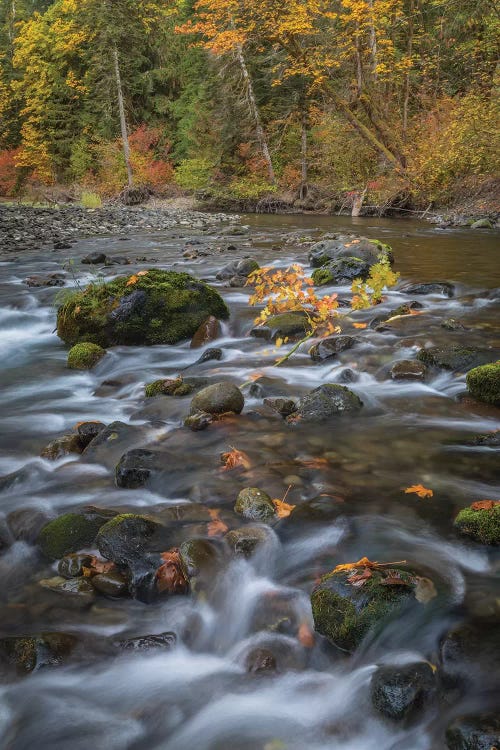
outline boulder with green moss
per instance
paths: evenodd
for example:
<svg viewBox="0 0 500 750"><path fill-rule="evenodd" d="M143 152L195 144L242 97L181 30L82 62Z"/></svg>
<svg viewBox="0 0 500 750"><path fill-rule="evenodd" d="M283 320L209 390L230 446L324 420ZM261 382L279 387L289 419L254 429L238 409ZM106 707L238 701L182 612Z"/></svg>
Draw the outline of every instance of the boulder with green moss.
<svg viewBox="0 0 500 750"><path fill-rule="evenodd" d="M436 367L451 371L462 370L466 370L476 363L481 360L483 354L476 349L471 347L466 347L459 344L445 344L421 349L417 355L418 360L428 367Z"/></svg>
<svg viewBox="0 0 500 750"><path fill-rule="evenodd" d="M479 400L496 406L500 406L500 361L480 366L469 371L466 378L468 390L473 396Z"/></svg>
<svg viewBox="0 0 500 750"><path fill-rule="evenodd" d="M368 278L372 264L356 256L345 256L329 262L325 265L317 269L313 272L312 277L314 284L318 286L330 283L339 284L347 284L358 278L365 280Z"/></svg>
<svg viewBox="0 0 500 750"><path fill-rule="evenodd" d="M57 312L57 333L65 343L73 345L80 342L90 342L101 346L173 344L192 336L207 317L211 315L219 319L227 319L229 315L228 309L218 292L206 284L185 273L152 269L143 274L131 277L121 276L107 283L93 283L84 289L73 292Z"/></svg>
<svg viewBox="0 0 500 750"><path fill-rule="evenodd" d="M185 382L181 377L173 379L159 379L146 384L145 389L145 394L146 398L149 398L160 395L182 396L189 395L194 390L193 386Z"/></svg>
<svg viewBox="0 0 500 750"><path fill-rule="evenodd" d="M392 248L379 240L360 237L343 235L334 240L324 240L319 242L312 246L309 255L309 260L312 267L318 268L329 263L340 259L354 257L366 263L370 266L380 261L383 261L392 263L393 259Z"/></svg>
<svg viewBox="0 0 500 750"><path fill-rule="evenodd" d="M43 527L38 536L38 543L44 555L53 560L57 560L70 553L76 552L92 545L100 528L109 520L109 516L94 512L85 512L81 513L66 513L51 521Z"/></svg>
<svg viewBox="0 0 500 750"><path fill-rule="evenodd" d="M265 522L277 518L275 508L271 498L268 494L257 488L244 488L238 495L234 508L235 512L250 520Z"/></svg>
<svg viewBox="0 0 500 750"><path fill-rule="evenodd" d="M201 412L214 415L232 412L238 414L240 414L244 406L244 398L242 392L236 385L226 382L220 382L208 386L199 391L192 399L190 409L190 414L194 415Z"/></svg>
<svg viewBox="0 0 500 750"><path fill-rule="evenodd" d="M460 511L456 517L454 523L455 528L460 533L471 538L476 541L484 544L495 545L500 545L500 501L485 500L474 503L471 506Z"/></svg>
<svg viewBox="0 0 500 750"><path fill-rule="evenodd" d="M363 574L363 568L334 571L324 576L312 592L311 599L312 611L316 631L323 635L333 644L341 649L349 652L354 651L370 630L376 629L389 618L397 617L409 604L416 604L415 591L416 578L410 572L397 568L370 569L362 586L359 580L353 580L353 575Z"/></svg>
<svg viewBox="0 0 500 750"><path fill-rule="evenodd" d="M22 636L9 636L0 639L0 658L6 663L13 667L21 674L30 673L44 667L60 665L69 657L77 644L77 639L72 635L60 632L45 632L37 634Z"/></svg>
<svg viewBox="0 0 500 750"><path fill-rule="evenodd" d="M250 332L251 336L268 340L285 339L295 340L300 339L312 330L307 314L302 311L289 311L291 312L282 313L269 317L264 324L254 327Z"/></svg>
<svg viewBox="0 0 500 750"><path fill-rule="evenodd" d="M71 369L79 369L81 370L90 369L96 365L105 354L105 350L100 346L96 344L88 342L81 342L73 346L68 353L67 366Z"/></svg>

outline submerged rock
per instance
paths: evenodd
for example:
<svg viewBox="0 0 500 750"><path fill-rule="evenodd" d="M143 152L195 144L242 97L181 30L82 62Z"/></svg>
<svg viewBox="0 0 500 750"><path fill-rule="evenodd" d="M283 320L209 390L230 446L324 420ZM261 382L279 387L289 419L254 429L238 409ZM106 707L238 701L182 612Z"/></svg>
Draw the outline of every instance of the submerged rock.
<svg viewBox="0 0 500 750"><path fill-rule="evenodd" d="M446 742L449 750L494 750L500 746L500 714L485 714L472 715L456 718L448 727L446 731Z"/></svg>
<svg viewBox="0 0 500 750"><path fill-rule="evenodd" d="M500 360L498 362L477 367L469 371L466 378L468 390L473 396L479 400L496 406L500 406Z"/></svg>
<svg viewBox="0 0 500 750"><path fill-rule="evenodd" d="M244 488L238 495L234 508L235 512L250 520L266 522L277 517L274 505L269 495L257 488Z"/></svg>
<svg viewBox="0 0 500 750"><path fill-rule="evenodd" d="M468 686L478 686L482 689L500 690L500 637L497 620L478 619L468 622L459 623L449 630L441 639L439 651L440 672L444 685L452 687L457 685Z"/></svg>
<svg viewBox="0 0 500 750"><path fill-rule="evenodd" d="M155 650L170 650L175 647L177 639L176 633L167 631L162 633L146 635L127 639L117 642L119 648L126 651L141 652Z"/></svg>
<svg viewBox="0 0 500 750"><path fill-rule="evenodd" d="M257 648L249 652L246 658L245 663L247 672L255 674L269 673L276 672L277 668L277 662L273 653L269 649Z"/></svg>
<svg viewBox="0 0 500 750"><path fill-rule="evenodd" d="M467 370L481 358L481 354L477 349L465 347L458 344L451 344L449 345L435 346L420 350L416 357L427 366L433 366L452 371L459 370Z"/></svg>
<svg viewBox="0 0 500 750"><path fill-rule="evenodd" d="M268 527L256 525L248 525L241 528L232 530L226 533L224 538L227 543L235 555L241 555L247 558L251 557L258 549L270 541L270 531Z"/></svg>
<svg viewBox="0 0 500 750"><path fill-rule="evenodd" d="M94 591L89 580L83 577L72 578L70 579L60 576L55 576L48 579L43 579L39 581L40 586L56 593L72 597L79 600L85 604L90 604L94 598Z"/></svg>
<svg viewBox="0 0 500 750"><path fill-rule="evenodd" d="M494 501L486 500L474 503L469 507L464 509L459 512L454 521L454 527L461 534L467 536L480 543L491 545L500 545L500 501Z"/></svg>
<svg viewBox="0 0 500 750"><path fill-rule="evenodd" d="M490 219L486 218L482 218L477 220L471 224L471 229L492 229L494 228L493 224Z"/></svg>
<svg viewBox="0 0 500 750"><path fill-rule="evenodd" d="M146 384L145 389L145 393L146 399L160 395L165 395L181 397L192 393L194 387L183 381L182 376L174 379L160 379Z"/></svg>
<svg viewBox="0 0 500 750"><path fill-rule="evenodd" d="M128 593L128 583L126 578L117 570L112 570L108 572L95 575L91 579L91 585L99 592L107 596L115 598L123 596Z"/></svg>
<svg viewBox="0 0 500 750"><path fill-rule="evenodd" d="M139 345L172 344L192 336L209 315L225 320L230 314L218 292L187 274L151 269L142 275L133 277L119 277L108 283L92 285L81 291L76 291L64 305L59 308L57 319L57 332L61 339L69 344L89 342L106 347L114 345ZM134 279L130 285L130 278Z"/></svg>
<svg viewBox="0 0 500 750"><path fill-rule="evenodd" d="M318 387L300 399L296 412L289 417L288 421L294 422L299 421L319 422L328 420L332 417L346 413L357 412L362 408L363 404L359 397L348 388L338 384L327 383Z"/></svg>
<svg viewBox="0 0 500 750"><path fill-rule="evenodd" d="M27 636L11 636L0 639L0 657L5 662L16 668L19 673L31 673L43 667L60 665L69 657L76 646L77 640L74 636L60 632L45 632Z"/></svg>
<svg viewBox="0 0 500 750"><path fill-rule="evenodd" d="M67 365L69 369L79 369L81 370L90 369L96 365L106 353L104 349L96 344L84 342L73 345L68 354Z"/></svg>
<svg viewBox="0 0 500 750"><path fill-rule="evenodd" d="M284 418L295 412L297 407L295 400L279 397L269 397L262 400L264 404L280 414Z"/></svg>
<svg viewBox="0 0 500 750"><path fill-rule="evenodd" d="M415 360L400 360L395 362L391 369L391 376L393 380L423 380L426 373L426 368L424 364Z"/></svg>
<svg viewBox="0 0 500 750"><path fill-rule="evenodd" d="M409 664L380 666L372 677L370 686L372 702L376 710L387 718L398 721L413 718L417 712L424 708L436 696L436 679L434 671L428 662L417 662Z"/></svg>
<svg viewBox="0 0 500 750"><path fill-rule="evenodd" d="M64 556L59 562L57 569L60 575L68 579L83 576L84 572L83 567L89 567L92 561L92 556L86 553L73 553Z"/></svg>
<svg viewBox="0 0 500 750"><path fill-rule="evenodd" d="M43 448L40 454L41 457L50 460L56 460L72 453L81 454L83 449L78 433L70 433L57 438L56 438Z"/></svg>
<svg viewBox="0 0 500 750"><path fill-rule="evenodd" d="M81 263L84 264L95 265L104 264L106 261L106 254L96 251L89 254L83 258L82 257Z"/></svg>
<svg viewBox="0 0 500 750"><path fill-rule="evenodd" d="M397 578L397 585L384 585L385 576L383 570L372 570L371 575L362 587L355 587L348 581L354 570L334 571L324 576L311 594L312 611L316 631L323 635L334 645L343 650L352 651L358 646L369 631L380 627L383 622L390 618L398 617L407 605L417 604L414 593L414 576L405 570L394 568L390 570L392 579ZM362 569L353 572L361 573Z"/></svg>
<svg viewBox="0 0 500 750"><path fill-rule="evenodd" d="M436 282L432 282L412 284L403 287L401 291L407 294L411 295L442 294L450 298L454 296L455 288L453 284L446 282L434 281Z"/></svg>
<svg viewBox="0 0 500 750"><path fill-rule="evenodd" d="M89 444L106 426L104 423L96 421L89 421L78 424L77 431L82 449L85 449Z"/></svg>
<svg viewBox="0 0 500 750"><path fill-rule="evenodd" d="M190 346L192 348L198 348L220 337L221 333L221 326L219 320L213 316L209 316L206 320L205 319L194 334Z"/></svg>
<svg viewBox="0 0 500 750"><path fill-rule="evenodd" d="M356 344L357 339L351 336L345 335L337 335L323 339L319 342L311 347L309 354L314 361L323 361L335 356L341 352L351 348Z"/></svg>
<svg viewBox="0 0 500 750"><path fill-rule="evenodd" d="M209 386L198 392L191 401L190 414L193 415L202 412L210 414L221 414L231 412L238 414L243 410L244 404L244 398L239 388L231 383L221 382Z"/></svg>
<svg viewBox="0 0 500 750"><path fill-rule="evenodd" d="M38 537L38 543L44 555L50 559L57 560L69 553L75 552L92 545L100 528L108 521L110 517L91 512L84 512L80 513L66 513L51 521L43 527Z"/></svg>
<svg viewBox="0 0 500 750"><path fill-rule="evenodd" d="M165 457L156 452L145 449L132 449L123 455L117 465L115 471L115 481L117 486L121 488L135 489L144 485L153 473L165 467Z"/></svg>
<svg viewBox="0 0 500 750"><path fill-rule="evenodd" d="M100 529L96 539L96 546L102 556L120 566L128 566L134 561L144 557L151 548L149 541L153 538L158 537L163 527L148 517L130 513L125 513L116 516L103 525ZM161 549L160 543L157 548Z"/></svg>

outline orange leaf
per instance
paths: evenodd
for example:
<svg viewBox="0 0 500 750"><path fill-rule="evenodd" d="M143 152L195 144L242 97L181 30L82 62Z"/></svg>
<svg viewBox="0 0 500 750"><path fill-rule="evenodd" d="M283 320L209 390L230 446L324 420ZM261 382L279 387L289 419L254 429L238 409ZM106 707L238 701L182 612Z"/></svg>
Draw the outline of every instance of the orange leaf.
<svg viewBox="0 0 500 750"><path fill-rule="evenodd" d="M237 467L241 467L245 470L248 470L251 466L251 461L246 453L235 448L231 447L231 451L221 454L221 460L225 466L221 467L223 471L231 470Z"/></svg>
<svg viewBox="0 0 500 750"><path fill-rule="evenodd" d="M367 328L368 323L353 323L353 327L357 329L363 329Z"/></svg>
<svg viewBox="0 0 500 750"><path fill-rule="evenodd" d="M433 497L433 490L426 488L421 484L417 484L407 488L404 490L405 494L411 494L413 493L418 495L418 497L423 498Z"/></svg>
<svg viewBox="0 0 500 750"><path fill-rule="evenodd" d="M299 627L297 637L302 646L306 648L313 648L315 642L314 635L311 629L307 623L302 622Z"/></svg>
<svg viewBox="0 0 500 750"><path fill-rule="evenodd" d="M178 548L174 548L161 554L161 557L164 562L156 571L156 584L159 592L166 592L172 594L179 593L185 593L188 587L188 583L182 570L180 556Z"/></svg>
<svg viewBox="0 0 500 750"><path fill-rule="evenodd" d="M147 275L148 273L147 269L142 271L139 271L137 274L138 277Z"/></svg>
<svg viewBox="0 0 500 750"><path fill-rule="evenodd" d="M478 501L471 504L470 509L475 511L480 510L491 510L498 505L500 505L500 501L496 500L497 501L489 500L481 500L483 501Z"/></svg>
<svg viewBox="0 0 500 750"><path fill-rule="evenodd" d="M84 577L92 577L96 575L109 572L117 567L115 565L113 562L106 561L97 557L98 556L92 556L90 560L90 564L87 566L82 566L83 573Z"/></svg>
<svg viewBox="0 0 500 750"><path fill-rule="evenodd" d="M211 537L222 535L228 531L228 527L219 517L219 509L208 509L209 514L212 520L208 523L208 536Z"/></svg>
<svg viewBox="0 0 500 750"><path fill-rule="evenodd" d="M296 462L307 468L314 469L319 469L323 468L328 465L328 459L321 457L310 459L296 459Z"/></svg>
<svg viewBox="0 0 500 750"><path fill-rule="evenodd" d="M284 518L288 517L296 506L291 504L286 503L284 500L277 499L273 499L273 504L275 505L276 511L278 518Z"/></svg>
<svg viewBox="0 0 500 750"><path fill-rule="evenodd" d="M365 584L368 579L372 577L372 570L368 567L363 570L363 572L359 574L353 571L347 579L348 583L359 588Z"/></svg>
<svg viewBox="0 0 500 750"><path fill-rule="evenodd" d="M372 562L367 557L363 557L358 561L353 563L341 564L337 566L333 569L332 573L336 573L353 570L361 568L375 569L379 570L389 566L400 565L406 564L405 560L387 563Z"/></svg>
<svg viewBox="0 0 500 750"><path fill-rule="evenodd" d="M138 275L132 275L128 280L126 284L127 287L131 285L132 285L136 284L139 279Z"/></svg>

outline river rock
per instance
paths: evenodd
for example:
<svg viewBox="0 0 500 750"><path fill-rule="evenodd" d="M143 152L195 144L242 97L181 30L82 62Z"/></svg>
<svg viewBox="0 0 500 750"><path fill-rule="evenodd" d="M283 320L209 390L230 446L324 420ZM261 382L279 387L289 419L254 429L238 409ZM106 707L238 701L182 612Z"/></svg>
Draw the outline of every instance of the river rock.
<svg viewBox="0 0 500 750"><path fill-rule="evenodd" d="M444 684L451 687L458 685L472 685L479 686L483 689L500 690L500 636L497 622L493 620L477 620L460 623L449 630L441 639L439 652L440 672Z"/></svg>
<svg viewBox="0 0 500 750"><path fill-rule="evenodd" d="M115 469L115 481L117 486L121 488L135 489L144 485L154 472L158 471L165 467L166 457L163 455L153 451L139 448L130 450L122 456Z"/></svg>
<svg viewBox="0 0 500 750"><path fill-rule="evenodd" d="M104 264L106 261L106 254L96 251L89 254L83 258L82 257L81 263L84 264L95 265Z"/></svg>
<svg viewBox="0 0 500 750"><path fill-rule="evenodd" d="M482 447L488 447L495 448L500 447L500 430L488 433L475 435L473 438L465 442L466 445Z"/></svg>
<svg viewBox="0 0 500 750"><path fill-rule="evenodd" d="M210 414L221 414L231 412L238 414L243 410L244 404L244 399L243 395L238 387L231 383L224 382L220 382L209 386L198 392L191 401L190 414L193 415L202 412Z"/></svg>
<svg viewBox="0 0 500 750"><path fill-rule="evenodd" d="M436 282L431 282L412 284L404 286L401 291L409 295L441 294L450 298L454 296L455 290L454 285L448 282L434 281Z"/></svg>
<svg viewBox="0 0 500 750"><path fill-rule="evenodd" d="M209 316L199 327L193 336L190 346L192 348L198 348L220 337L221 333L221 328L219 320L213 316Z"/></svg>
<svg viewBox="0 0 500 750"><path fill-rule="evenodd" d="M259 265L255 259L249 258L245 258L238 261L234 261L228 264L218 271L216 275L216 279L221 280L228 280L234 277L241 277L245 281L250 274L259 269Z"/></svg>
<svg viewBox="0 0 500 750"><path fill-rule="evenodd" d="M58 460L58 459L73 453L78 454L82 454L82 447L78 433L69 433L60 437L56 438L52 441L41 451L40 456L49 460Z"/></svg>
<svg viewBox="0 0 500 750"><path fill-rule="evenodd" d="M180 397L187 395L193 392L193 387L187 383L186 384L181 376L173 379L160 379L146 384L145 389L145 393L146 399L160 395L166 395Z"/></svg>
<svg viewBox="0 0 500 750"><path fill-rule="evenodd" d="M75 552L92 545L100 528L109 520L109 516L105 516L98 513L90 512L75 513L71 512L62 515L46 524L41 530L37 541L44 555L50 559L57 560L69 553Z"/></svg>
<svg viewBox="0 0 500 750"><path fill-rule="evenodd" d="M297 405L294 400L280 397L269 397L262 400L264 404L280 414L284 418L290 415L296 411Z"/></svg>
<svg viewBox="0 0 500 750"><path fill-rule="evenodd" d="M350 283L355 279L360 278L365 281L369 276L371 267L369 263L358 258L354 257L344 257L337 260L332 261L315 270L312 274L311 278L316 286L320 286L330 284L346 284Z"/></svg>
<svg viewBox="0 0 500 750"><path fill-rule="evenodd" d="M94 591L90 582L86 578L82 577L68 579L61 576L55 576L48 579L43 579L38 582L40 586L61 595L70 596L78 600L84 604L90 605L94 598Z"/></svg>
<svg viewBox="0 0 500 750"><path fill-rule="evenodd" d="M208 361L219 361L223 358L223 353L222 349L218 348L210 348L203 352L202 355L189 367L196 365L201 364Z"/></svg>
<svg viewBox="0 0 500 750"><path fill-rule="evenodd" d="M359 397L348 388L338 384L326 383L316 388L301 398L298 404L297 410L287 419L292 423L296 421L319 422L326 421L332 417L347 413L353 413L357 412L362 408L363 404Z"/></svg>
<svg viewBox="0 0 500 750"><path fill-rule="evenodd" d="M30 287L38 288L41 287L52 287L56 286L60 287L65 285L65 274L56 272L46 275L33 275L26 278L25 283Z"/></svg>
<svg viewBox="0 0 500 750"><path fill-rule="evenodd" d="M93 368L102 358L106 353L103 348L95 344L87 342L82 342L74 345L70 350L68 354L67 364L68 368L73 369L84 370Z"/></svg>
<svg viewBox="0 0 500 750"><path fill-rule="evenodd" d="M332 572L322 577L320 582L314 589L311 595L312 612L316 631L323 635L334 645L345 651L354 651L369 631L380 627L387 619L397 618L406 607L417 602L414 595L414 577L407 571L396 568L391 570L392 576L405 583L396 585L383 585L384 575L381 570L373 570L371 576L362 587L354 587L347 579L353 574L352 570ZM356 573L363 572L356 569Z"/></svg>
<svg viewBox="0 0 500 750"><path fill-rule="evenodd" d="M481 354L477 349L465 347L458 344L448 344L450 345L435 346L421 349L417 355L418 360L425 365L444 369L454 371L458 370L462 371L468 369L481 358Z"/></svg>
<svg viewBox="0 0 500 750"><path fill-rule="evenodd" d="M194 414L187 417L184 421L184 425L190 429L195 432L201 431L207 428L214 420L214 415L203 412L198 412Z"/></svg>
<svg viewBox="0 0 500 750"><path fill-rule="evenodd" d="M391 263L393 259L392 249L387 245L378 240L371 240L361 237L350 237L342 236L334 240L323 240L314 244L311 248L309 255L309 260L312 267L318 268L332 261L347 257L354 257L366 263L370 266L376 263L381 259L386 259Z"/></svg>
<svg viewBox="0 0 500 750"><path fill-rule="evenodd" d="M162 633L145 635L120 641L117 644L119 648L125 651L138 652L145 652L155 650L163 650L168 651L175 647L177 639L176 633L167 631Z"/></svg>
<svg viewBox="0 0 500 750"><path fill-rule="evenodd" d="M467 388L472 395L479 400L496 406L500 406L500 361L495 363L483 365L470 370L467 374Z"/></svg>
<svg viewBox="0 0 500 750"><path fill-rule="evenodd" d="M28 673L36 671L43 667L60 665L69 657L76 646L77 640L74 636L60 632L44 632L37 634L22 636L8 636L0 639L0 658L8 664L15 667L19 673Z"/></svg>
<svg viewBox="0 0 500 750"><path fill-rule="evenodd" d="M167 549L169 545L167 541L161 542L162 535L165 530L162 525L145 516L129 513L125 513L116 516L100 527L96 540L96 546L102 556L120 566L129 566L133 561L146 556L149 551Z"/></svg>
<svg viewBox="0 0 500 750"><path fill-rule="evenodd" d="M114 468L124 451L134 445L143 441L144 431L143 427L128 424L120 421L115 421L106 426L98 432L83 451L83 455L86 460L94 461Z"/></svg>
<svg viewBox="0 0 500 750"><path fill-rule="evenodd" d="M256 648L249 652L245 661L246 671L253 674L274 673L277 669L277 662L275 656L269 649L261 648Z"/></svg>
<svg viewBox="0 0 500 750"><path fill-rule="evenodd" d="M423 363L415 360L399 360L392 365L391 372L391 376L393 380L423 380L426 373L426 368Z"/></svg>
<svg viewBox="0 0 500 750"><path fill-rule="evenodd" d="M256 326L250 331L250 335L257 338L262 338L266 340L275 340L279 338L295 340L303 338L311 330L307 315L299 311L295 311L272 316L262 325Z"/></svg>
<svg viewBox="0 0 500 750"><path fill-rule="evenodd" d="M192 336L207 317L211 315L220 319L229 318L229 311L217 291L187 274L151 269L142 275L135 276L132 285L129 277L123 276L106 283L90 286L83 290L75 291L67 302L59 308L57 318L57 333L64 342L72 345L84 341L107 347L115 345L139 345L172 344Z"/></svg>
<svg viewBox="0 0 500 750"><path fill-rule="evenodd" d="M238 495L234 508L235 512L250 520L265 522L276 518L276 513L274 505L269 495L257 488L244 488Z"/></svg>
<svg viewBox="0 0 500 750"><path fill-rule="evenodd" d="M271 533L268 527L256 525L248 525L237 529L227 532L224 538L234 554L249 558L261 547L270 542L271 538Z"/></svg>
<svg viewBox="0 0 500 750"><path fill-rule="evenodd" d="M82 449L85 449L89 443L107 426L103 423L98 421L89 421L78 424L77 431Z"/></svg>
<svg viewBox="0 0 500 750"><path fill-rule="evenodd" d="M492 222L487 218L481 218L472 223L470 228L473 229L493 229L494 227Z"/></svg>
<svg viewBox="0 0 500 750"><path fill-rule="evenodd" d="M128 593L128 586L127 579L118 571L112 570L108 572L95 575L91 579L91 585L99 592L107 596L115 598L123 596Z"/></svg>
<svg viewBox="0 0 500 750"><path fill-rule="evenodd" d="M223 557L220 546L211 540L203 539L192 539L184 542L180 545L179 550L182 571L186 580L189 581L191 591L197 594L205 593L212 589L217 582L218 573L222 566L223 562Z"/></svg>
<svg viewBox="0 0 500 750"><path fill-rule="evenodd" d="M58 564L58 573L65 578L69 579L81 576L84 574L83 568L91 566L92 560L92 556L85 553L74 553L63 556Z"/></svg>
<svg viewBox="0 0 500 750"><path fill-rule="evenodd" d="M446 732L446 742L449 750L494 750L500 746L500 714L483 714L463 716L456 719L448 726Z"/></svg>
<svg viewBox="0 0 500 750"><path fill-rule="evenodd" d="M337 335L323 339L311 347L309 354L314 361L322 361L334 357L339 353L353 347L356 343L357 339L351 336L345 335Z"/></svg>
<svg viewBox="0 0 500 750"><path fill-rule="evenodd" d="M378 712L389 719L400 721L412 718L436 696L436 680L434 671L428 662L417 662L403 665L388 665L380 666L373 675L370 687L372 703Z"/></svg>
<svg viewBox="0 0 500 750"><path fill-rule="evenodd" d="M464 331L468 328L459 320L452 318L448 318L441 322L441 327L447 330L452 331Z"/></svg>
<svg viewBox="0 0 500 750"><path fill-rule="evenodd" d="M31 544L35 543L42 528L50 521L50 517L43 511L37 508L29 507L15 510L8 514L6 519L10 532L15 540L25 541Z"/></svg>
<svg viewBox="0 0 500 750"><path fill-rule="evenodd" d="M459 512L454 521L454 527L461 534L469 537L475 541L483 544L494 545L500 545L500 501L491 501L487 500L477 502Z"/></svg>

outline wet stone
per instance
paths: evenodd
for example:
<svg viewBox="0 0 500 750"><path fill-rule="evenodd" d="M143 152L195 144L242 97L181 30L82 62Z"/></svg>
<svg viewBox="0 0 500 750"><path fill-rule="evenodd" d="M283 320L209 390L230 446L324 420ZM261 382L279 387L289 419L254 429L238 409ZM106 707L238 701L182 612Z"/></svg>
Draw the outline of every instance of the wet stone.
<svg viewBox="0 0 500 750"><path fill-rule="evenodd" d="M464 685L472 685L479 686L483 689L500 690L500 636L498 624L495 620L479 619L474 621L461 623L450 629L441 640L439 656L441 677L447 686Z"/></svg>
<svg viewBox="0 0 500 750"><path fill-rule="evenodd" d="M426 373L426 368L424 364L416 360L399 360L391 367L391 376L393 380L423 380Z"/></svg>
<svg viewBox="0 0 500 750"><path fill-rule="evenodd" d="M88 579L81 577L68 579L61 576L56 576L49 579L42 579L39 583L42 587L61 595L74 597L79 599L86 603L91 603L94 597L94 591Z"/></svg>
<svg viewBox="0 0 500 750"><path fill-rule="evenodd" d="M220 337L221 333L221 326L219 320L213 316L209 316L199 327L193 336L190 344L191 348L198 348Z"/></svg>
<svg viewBox="0 0 500 750"><path fill-rule="evenodd" d="M185 426L190 428L193 431L201 431L205 429L212 423L214 419L213 415L209 414L205 412L198 412L194 414L187 417L184 422Z"/></svg>
<svg viewBox="0 0 500 750"><path fill-rule="evenodd" d="M239 388L231 383L221 382L209 386L198 392L192 399L190 409L190 414L193 415L199 412L203 412L216 415L231 412L240 414L244 406L244 398Z"/></svg>
<svg viewBox="0 0 500 750"><path fill-rule="evenodd" d="M61 576L68 579L80 576L83 576L83 568L89 566L92 560L92 556L84 553L74 553L72 554L66 555L58 562L58 571Z"/></svg>
<svg viewBox="0 0 500 750"><path fill-rule="evenodd" d="M262 648L258 648L251 651L247 656L245 662L247 672L254 674L272 673L277 671L277 662L275 656L270 650Z"/></svg>
<svg viewBox="0 0 500 750"><path fill-rule="evenodd" d="M240 555L249 558L261 547L270 542L270 530L264 526L257 526L250 525L227 532L224 538L227 543L235 555Z"/></svg>
<svg viewBox="0 0 500 750"><path fill-rule="evenodd" d="M81 454L83 449L78 434L74 433L69 433L53 440L41 451L40 456L49 460L56 460L72 453Z"/></svg>
<svg viewBox="0 0 500 750"><path fill-rule="evenodd" d="M91 578L91 585L99 592L110 597L120 597L128 594L128 583L125 577L118 571L109 571L109 572L96 575Z"/></svg>
<svg viewBox="0 0 500 750"><path fill-rule="evenodd" d="M492 714L484 713L482 714L465 716L455 719L448 727L446 731L446 743L449 750L494 750L500 747L500 714Z"/></svg>
<svg viewBox="0 0 500 750"><path fill-rule="evenodd" d="M453 371L458 370L466 370L478 363L482 356L478 350L472 347L468 348L458 344L450 344L452 345L435 346L419 350L417 357L423 364L444 369Z"/></svg>
<svg viewBox="0 0 500 750"><path fill-rule="evenodd" d="M448 282L435 281L437 282L432 282L412 284L403 287L401 291L407 294L412 295L441 294L450 298L454 296L455 289L454 285Z"/></svg>
<svg viewBox="0 0 500 750"><path fill-rule="evenodd" d="M353 337L346 335L339 335L327 338L312 346L309 352L311 358L315 361L323 361L335 356L341 352L351 348L354 346L357 340Z"/></svg>
<svg viewBox="0 0 500 750"><path fill-rule="evenodd" d="M401 721L411 718L431 702L436 693L436 680L434 671L428 662L417 662L409 664L395 666L391 665L379 667L372 677L370 688L372 702L376 710L384 716L395 721Z"/></svg>
<svg viewBox="0 0 500 750"><path fill-rule="evenodd" d="M144 485L154 472L166 467L166 457L156 452L145 449L132 449L123 455L117 465L115 471L115 481L117 486L121 488L131 489L135 489Z"/></svg>
<svg viewBox="0 0 500 750"><path fill-rule="evenodd" d="M357 395L346 387L338 384L326 383L316 388L300 399L296 412L287 419L292 422L296 421L319 422L326 421L332 417L347 413L353 413L357 412L362 408L363 404Z"/></svg>
<svg viewBox="0 0 500 750"><path fill-rule="evenodd" d="M82 449L85 449L90 442L107 426L103 423L98 421L89 421L78 424L77 431Z"/></svg>
<svg viewBox="0 0 500 750"><path fill-rule="evenodd" d="M76 552L83 548L90 547L93 543L100 528L110 519L98 513L67 513L51 521L42 528L38 537L38 542L44 555L50 559L55 560L60 558L69 553Z"/></svg>
<svg viewBox="0 0 500 750"><path fill-rule="evenodd" d="M258 488L246 488L241 490L237 498L234 508L235 512L250 520L265 522L276 518L275 508L269 495Z"/></svg>
<svg viewBox="0 0 500 750"><path fill-rule="evenodd" d="M294 340L300 339L309 332L310 328L306 314L299 312L289 312L269 317L264 325L255 327L250 331L250 335L257 338L262 338L266 340L276 340L278 337L283 339L288 338Z"/></svg>
<svg viewBox="0 0 500 750"><path fill-rule="evenodd" d="M14 539L31 543L35 543L41 530L50 520L46 513L36 508L24 508L10 512L6 520L11 533Z"/></svg>
<svg viewBox="0 0 500 750"><path fill-rule="evenodd" d="M277 397L275 398L264 398L263 402L264 404L280 414L284 418L292 414L297 409L297 405L295 401L291 399Z"/></svg>
<svg viewBox="0 0 500 750"><path fill-rule="evenodd" d="M84 264L95 265L104 264L106 261L106 255L103 253L97 252L93 252L82 258L81 263Z"/></svg>
<svg viewBox="0 0 500 750"><path fill-rule="evenodd" d="M168 651L175 647L177 639L176 633L167 631L162 633L146 635L127 639L118 642L117 646L121 649L128 652L143 652L160 650L164 651Z"/></svg>
<svg viewBox="0 0 500 750"><path fill-rule="evenodd" d="M42 633L24 636L11 636L0 639L0 659L6 663L16 668L19 673L30 673L43 667L56 666L64 662L71 654L77 644L77 639L71 635L59 632L45 632Z"/></svg>

